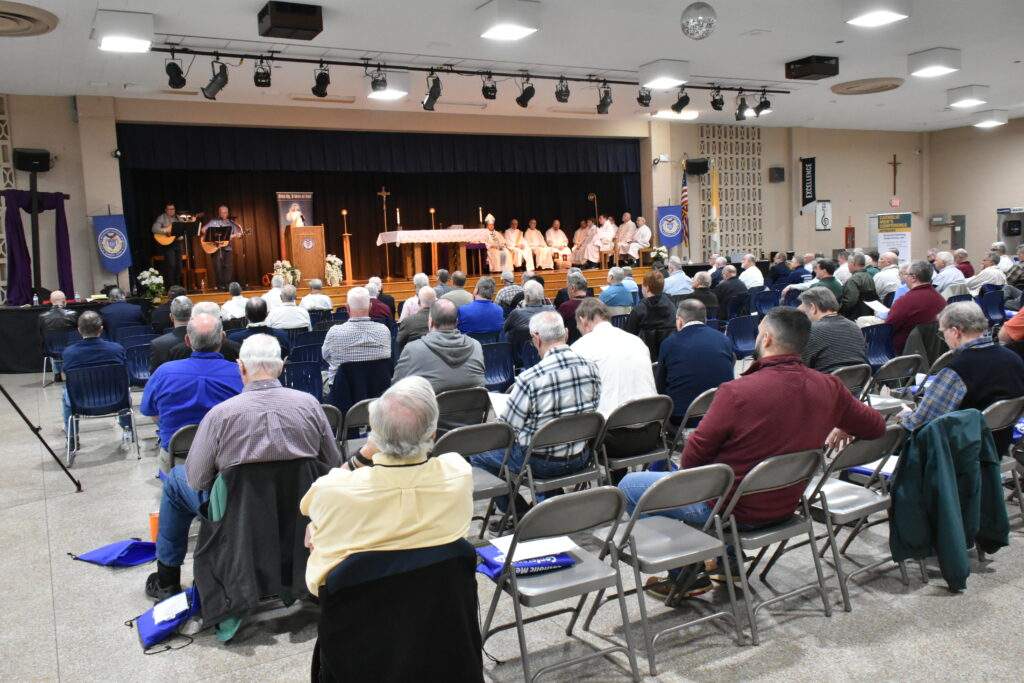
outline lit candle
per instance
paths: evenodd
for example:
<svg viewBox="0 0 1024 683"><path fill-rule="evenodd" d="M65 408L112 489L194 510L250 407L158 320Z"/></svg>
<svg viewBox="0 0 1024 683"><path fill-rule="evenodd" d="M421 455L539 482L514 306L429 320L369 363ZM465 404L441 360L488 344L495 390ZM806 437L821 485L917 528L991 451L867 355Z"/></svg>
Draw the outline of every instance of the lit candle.
<svg viewBox="0 0 1024 683"><path fill-rule="evenodd" d="M401 226L400 210L399 208L396 208L396 223Z"/></svg>
<svg viewBox="0 0 1024 683"><path fill-rule="evenodd" d="M479 223L483 223L482 207L478 207L478 211Z"/></svg>

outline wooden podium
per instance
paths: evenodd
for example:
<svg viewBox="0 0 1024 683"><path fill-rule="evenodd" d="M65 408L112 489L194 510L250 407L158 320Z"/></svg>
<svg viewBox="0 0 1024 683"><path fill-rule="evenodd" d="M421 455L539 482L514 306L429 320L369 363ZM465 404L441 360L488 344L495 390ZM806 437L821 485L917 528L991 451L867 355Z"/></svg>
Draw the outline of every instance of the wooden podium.
<svg viewBox="0 0 1024 683"><path fill-rule="evenodd" d="M309 279L317 278L323 280L325 276L325 246L324 227L320 225L297 227L290 226L286 228L286 242L288 249L288 259L294 267L301 271L301 282L308 283Z"/></svg>

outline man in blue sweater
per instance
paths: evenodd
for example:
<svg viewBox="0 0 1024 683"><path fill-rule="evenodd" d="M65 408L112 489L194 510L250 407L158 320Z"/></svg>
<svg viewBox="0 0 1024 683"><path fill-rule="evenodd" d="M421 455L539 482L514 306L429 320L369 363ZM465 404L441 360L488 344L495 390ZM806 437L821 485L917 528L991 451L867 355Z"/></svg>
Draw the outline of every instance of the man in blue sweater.
<svg viewBox="0 0 1024 683"><path fill-rule="evenodd" d="M633 296L631 292L624 286L625 273L621 267L612 267L608 273L608 280L609 284L600 294L599 299L608 306L625 307L630 307L634 305Z"/></svg>
<svg viewBox="0 0 1024 683"><path fill-rule="evenodd" d="M482 277L478 282L475 289L473 301L460 307L458 311L458 330L464 334L495 334L500 333L504 322L504 315L502 307L492 301L495 295L496 285L492 277Z"/></svg>
<svg viewBox="0 0 1024 683"><path fill-rule="evenodd" d="M734 357L731 343L723 333L706 326L706 308L700 300L686 298L677 305L676 331L661 343L655 378L659 393L671 396L674 405L671 423L678 426L691 402L702 392L734 379Z"/></svg>

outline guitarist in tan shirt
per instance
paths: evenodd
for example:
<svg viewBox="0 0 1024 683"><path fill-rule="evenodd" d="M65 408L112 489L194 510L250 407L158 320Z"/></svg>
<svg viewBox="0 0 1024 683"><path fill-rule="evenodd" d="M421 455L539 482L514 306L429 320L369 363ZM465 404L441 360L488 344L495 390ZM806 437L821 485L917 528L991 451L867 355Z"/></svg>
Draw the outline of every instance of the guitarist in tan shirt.
<svg viewBox="0 0 1024 683"><path fill-rule="evenodd" d="M172 224L178 220L175 205L171 203L166 203L163 211L152 224L152 232L154 239L157 243L155 253L161 255L163 259L162 265L160 270L166 287L180 284L182 255L180 240L172 234Z"/></svg>

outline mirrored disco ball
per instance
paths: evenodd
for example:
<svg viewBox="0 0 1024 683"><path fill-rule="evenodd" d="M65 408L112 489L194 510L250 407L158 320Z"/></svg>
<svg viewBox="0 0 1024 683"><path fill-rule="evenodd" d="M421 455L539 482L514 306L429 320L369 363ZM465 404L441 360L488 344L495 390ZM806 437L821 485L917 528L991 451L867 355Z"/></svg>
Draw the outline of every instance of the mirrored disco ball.
<svg viewBox="0 0 1024 683"><path fill-rule="evenodd" d="M695 40L704 39L713 33L717 25L717 15L714 9L707 2L695 2L686 7L681 16L681 29L684 35Z"/></svg>

